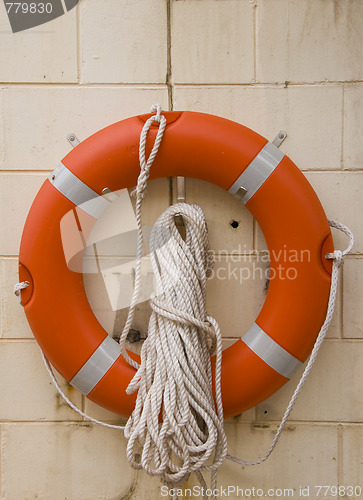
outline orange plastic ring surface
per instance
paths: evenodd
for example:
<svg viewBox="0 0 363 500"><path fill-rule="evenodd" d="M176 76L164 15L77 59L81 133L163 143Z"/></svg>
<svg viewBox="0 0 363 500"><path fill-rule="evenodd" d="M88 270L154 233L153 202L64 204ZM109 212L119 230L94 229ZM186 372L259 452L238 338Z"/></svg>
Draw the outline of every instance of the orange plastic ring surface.
<svg viewBox="0 0 363 500"><path fill-rule="evenodd" d="M265 236L270 253L271 272L288 267L293 270L294 279L271 279L265 303L255 323L243 337L222 353L222 393L225 418L241 413L266 399L287 382L291 373L309 354L325 317L330 288L331 264L324 260L325 253L334 251L329 224L317 196L304 176L288 157L276 153L266 139L244 126L215 116L190 112L165 112L167 124L162 143L151 170L151 178L170 176L188 176L211 182L227 190L237 191L239 179L254 187L247 199L246 206L257 220ZM31 285L21 293L27 318L37 341L51 363L65 379L83 390L76 382L84 366L92 366L97 373L97 357L108 336L93 314L85 293L82 274L69 270L62 246L60 223L65 214L75 209L76 204L54 187L51 176L42 186L33 203L26 221L21 242L19 272L21 281L28 280ZM149 114L122 120L98 132L74 148L61 162L67 171L99 196L106 186L112 191L135 186L139 172L138 145L141 129ZM134 369L127 364L121 356L117 356L88 390L83 391L89 399L109 410L124 416L131 415L135 402L135 394L127 396L125 390L134 374ZM307 257L285 262L281 257L287 248ZM153 126L149 133L146 151L148 155L158 130ZM267 175L258 184L258 168L267 164ZM273 169L270 164L270 153L275 156Z"/></svg>

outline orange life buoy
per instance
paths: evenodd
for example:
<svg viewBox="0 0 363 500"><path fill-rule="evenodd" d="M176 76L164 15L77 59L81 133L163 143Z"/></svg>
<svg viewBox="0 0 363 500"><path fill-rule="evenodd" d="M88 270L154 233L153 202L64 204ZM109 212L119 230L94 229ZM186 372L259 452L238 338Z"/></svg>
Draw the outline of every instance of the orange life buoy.
<svg viewBox="0 0 363 500"><path fill-rule="evenodd" d="M188 176L209 181L240 197L261 227L269 248L272 272L287 265L294 270L294 279L272 279L265 302L254 324L240 339L222 353L222 395L225 418L241 413L264 400L287 382L293 372L308 356L325 317L331 280L331 263L324 258L325 253L333 251L331 231L323 209L314 191L304 176L291 160L259 134L237 123L210 115L192 112L164 112L167 124L162 143L152 168L150 178L169 176ZM21 281L27 280L30 286L21 292L26 315L33 332L45 355L62 376L95 403L124 416L131 415L136 394L128 395L124 392L135 372L121 357L118 345L99 324L90 307L85 293L82 273L72 271L65 258L61 238L61 220L69 211L78 210L78 217L97 218L109 202L100 194L106 187L113 191L135 186L139 172L138 143L141 129L149 115L142 115L121 121L98 132L73 149L44 183L34 201L27 218L21 242L19 272ZM307 257L291 262L281 262L280 255L289 248ZM153 125L149 133L146 150L150 152L157 130Z"/></svg>

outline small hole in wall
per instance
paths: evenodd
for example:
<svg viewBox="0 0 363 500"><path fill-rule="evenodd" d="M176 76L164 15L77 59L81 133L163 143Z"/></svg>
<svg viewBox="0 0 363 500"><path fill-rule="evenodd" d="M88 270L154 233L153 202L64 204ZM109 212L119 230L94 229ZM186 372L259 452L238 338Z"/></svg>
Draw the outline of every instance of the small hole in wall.
<svg viewBox="0 0 363 500"><path fill-rule="evenodd" d="M267 414L269 412L266 410L264 410L264 414Z"/></svg>
<svg viewBox="0 0 363 500"><path fill-rule="evenodd" d="M229 224L232 229L236 229L238 228L240 223L238 222L240 221L232 220L231 220Z"/></svg>

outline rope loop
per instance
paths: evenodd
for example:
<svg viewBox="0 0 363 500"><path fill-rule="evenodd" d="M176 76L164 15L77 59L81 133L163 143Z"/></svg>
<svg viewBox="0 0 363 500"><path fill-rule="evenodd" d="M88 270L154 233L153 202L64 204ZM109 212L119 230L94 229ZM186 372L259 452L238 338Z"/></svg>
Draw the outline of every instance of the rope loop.
<svg viewBox="0 0 363 500"><path fill-rule="evenodd" d="M328 220L330 227L335 228L344 233L349 239L349 243L346 249L342 251L336 249L334 252L326 254L326 259L335 259L341 261L343 257L351 251L353 247L354 243L354 237L353 233L348 226L342 223L329 219Z"/></svg>
<svg viewBox="0 0 363 500"><path fill-rule="evenodd" d="M151 112L156 112L156 115L152 115L145 123L140 136L139 151L139 160L141 169L135 191L133 193L141 202L145 195L146 184L150 173L150 168L158 152L165 129L166 125L166 120L165 116L161 114L161 108L160 104L156 104L151 107ZM159 127L153 147L147 161L145 155L146 141L150 128L154 122L159 123Z"/></svg>
<svg viewBox="0 0 363 500"><path fill-rule="evenodd" d="M162 140L166 125L166 120L165 116L161 114L161 108L160 104L154 104L151 108L151 112L156 112L156 115L152 115L145 123L140 135L139 151L140 173L138 178L137 185L133 193L136 198L136 203L135 212L137 228L137 242L136 263L134 289L127 318L119 341L122 355L127 362L137 370L140 365L128 355L125 342L134 318L135 310L140 291L141 281L141 263L143 255L143 241L142 228L141 207L145 192L147 183L150 173L150 168L157 154ZM147 137L151 126L154 122L159 123L158 131L150 155L146 161L145 152Z"/></svg>
<svg viewBox="0 0 363 500"><path fill-rule="evenodd" d="M275 435L271 445L266 454L261 458L254 461L248 462L227 454L227 458L241 465L257 465L263 463L271 454L275 447L301 391L309 374L314 364L333 317L337 292L339 268L345 255L351 251L354 243L354 237L352 231L345 225L339 222L328 219L329 225L341 231L348 236L349 240L348 246L344 251L339 250L326 254L325 258L334 260L332 269L330 293L328 303L326 317L315 342L314 346L306 366L295 390L291 398L278 429Z"/></svg>

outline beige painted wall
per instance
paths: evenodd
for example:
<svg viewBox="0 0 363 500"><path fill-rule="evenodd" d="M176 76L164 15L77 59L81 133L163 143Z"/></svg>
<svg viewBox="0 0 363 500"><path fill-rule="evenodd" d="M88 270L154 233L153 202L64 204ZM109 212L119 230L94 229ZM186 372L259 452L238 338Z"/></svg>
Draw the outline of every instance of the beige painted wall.
<svg viewBox="0 0 363 500"><path fill-rule="evenodd" d="M81 140L99 129L122 118L148 111L151 103L160 102L165 109L188 109L221 115L247 125L272 140L281 128L289 133L281 148L300 166L316 190L329 217L348 224L357 236L353 252L345 261L334 322L315 367L273 456L263 465L248 469L226 462L220 470L219 482L222 486L237 485L241 488L294 489L294 498L302 498L298 488L310 486L310 498L316 498L315 485L363 486L363 309L360 305L363 291L363 227L361 220L363 181L363 44L363 0L81 0L79 6L68 14L44 26L13 35L10 31L4 8L0 4L0 211L1 321L0 360L1 500L82 500L160 499L160 483L130 469L125 458L125 441L121 433L88 424L59 399L42 364L39 350L11 288L17 280L17 254L25 217L40 185L70 148L65 136L73 130ZM214 187L187 180L187 202L198 201L205 210L210 227L212 248L231 251L240 242L258 250L264 245L254 220L238 202ZM277 394L256 408L226 422L230 452L249 460L265 453L301 372ZM249 281L243 284L222 281L209 288L209 311L219 320L227 343L247 329L264 301L263 282ZM170 202L168 180L154 181L148 203L153 218ZM119 418L89 403L75 390L62 384L72 400L95 417L118 423ZM111 332L117 315L103 311L102 281L91 278L87 287ZM288 492L276 491L271 498L287 498ZM345 239L335 234L337 247L344 248ZM145 311L136 324L142 330L145 326ZM241 222L235 231L228 225L232 219ZM330 493L324 498L337 498Z"/></svg>

